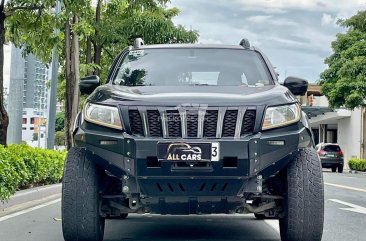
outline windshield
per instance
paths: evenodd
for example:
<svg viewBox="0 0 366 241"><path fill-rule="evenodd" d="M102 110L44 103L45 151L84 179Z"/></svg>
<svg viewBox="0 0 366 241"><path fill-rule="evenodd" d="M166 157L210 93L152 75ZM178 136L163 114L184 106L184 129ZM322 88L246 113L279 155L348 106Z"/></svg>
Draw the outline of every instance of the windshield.
<svg viewBox="0 0 366 241"><path fill-rule="evenodd" d="M193 49L185 48L183 49L157 49L135 50L129 52L118 68L118 74L112 83L117 85L134 86L146 85L153 86L179 86L194 85L221 86L248 86L259 87L272 84L269 74L264 63L259 54L253 51L233 49Z"/></svg>

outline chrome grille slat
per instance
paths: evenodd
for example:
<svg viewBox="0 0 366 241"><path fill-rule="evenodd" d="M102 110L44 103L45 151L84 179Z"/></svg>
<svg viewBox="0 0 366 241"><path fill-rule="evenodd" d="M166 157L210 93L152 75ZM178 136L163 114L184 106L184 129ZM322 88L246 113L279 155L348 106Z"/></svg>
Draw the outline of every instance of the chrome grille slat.
<svg viewBox="0 0 366 241"><path fill-rule="evenodd" d="M204 108L200 108L198 112L198 123L197 138L203 138L204 136L204 126L205 116L207 109L208 108L202 109Z"/></svg>
<svg viewBox="0 0 366 241"><path fill-rule="evenodd" d="M187 112L185 108L179 108L179 110L178 110L180 115L181 123L181 132L182 138L186 138L188 137L187 132Z"/></svg>
<svg viewBox="0 0 366 241"><path fill-rule="evenodd" d="M149 128L148 126L147 113L146 107L138 107L138 111L139 111L142 122L143 132L145 137L150 137Z"/></svg>
<svg viewBox="0 0 366 241"><path fill-rule="evenodd" d="M220 107L219 110L218 114L217 127L216 138L220 139L222 137L223 125L225 114L227 110L227 107Z"/></svg>
<svg viewBox="0 0 366 241"><path fill-rule="evenodd" d="M159 111L162 124L163 139L164 138L168 138L168 128L167 121L166 110L163 108L158 108L158 112Z"/></svg>
<svg viewBox="0 0 366 241"><path fill-rule="evenodd" d="M240 138L241 134L242 124L244 115L246 111L246 107L239 107L237 118L235 133L235 138Z"/></svg>

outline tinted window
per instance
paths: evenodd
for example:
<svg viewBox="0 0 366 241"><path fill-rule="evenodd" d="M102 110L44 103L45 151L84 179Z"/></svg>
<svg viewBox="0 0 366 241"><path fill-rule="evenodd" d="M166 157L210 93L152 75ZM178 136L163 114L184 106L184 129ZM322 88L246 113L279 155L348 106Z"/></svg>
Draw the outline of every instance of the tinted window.
<svg viewBox="0 0 366 241"><path fill-rule="evenodd" d="M327 152L337 152L341 151L340 147L337 145L326 145L328 146L324 146L323 150Z"/></svg>
<svg viewBox="0 0 366 241"><path fill-rule="evenodd" d="M118 68L117 76L113 83L117 85L135 86L140 85L167 86L197 85L242 86L240 85L259 86L268 85L272 83L267 69L259 54L253 51L246 50L226 49L151 49L130 51Z"/></svg>

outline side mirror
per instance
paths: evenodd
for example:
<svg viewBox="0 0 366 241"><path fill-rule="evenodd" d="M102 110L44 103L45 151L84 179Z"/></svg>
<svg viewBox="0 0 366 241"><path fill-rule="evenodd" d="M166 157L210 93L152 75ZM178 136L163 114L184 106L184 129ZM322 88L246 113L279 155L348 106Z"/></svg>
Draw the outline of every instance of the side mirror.
<svg viewBox="0 0 366 241"><path fill-rule="evenodd" d="M90 76L83 78L79 81L79 85L80 91L82 94L91 94L100 84L100 80L98 76L94 75L92 76Z"/></svg>
<svg viewBox="0 0 366 241"><path fill-rule="evenodd" d="M283 85L289 89L294 95L297 95L302 96L306 94L308 87L308 81L300 78L294 77L287 77L285 80Z"/></svg>

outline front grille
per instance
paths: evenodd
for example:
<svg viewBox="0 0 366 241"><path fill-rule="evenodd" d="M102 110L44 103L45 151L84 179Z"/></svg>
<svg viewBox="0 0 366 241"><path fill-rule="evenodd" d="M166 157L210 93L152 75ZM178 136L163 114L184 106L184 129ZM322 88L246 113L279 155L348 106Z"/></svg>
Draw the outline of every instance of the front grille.
<svg viewBox="0 0 366 241"><path fill-rule="evenodd" d="M238 114L238 110L227 110L225 114L223 125L223 137L234 137L235 135L237 120Z"/></svg>
<svg viewBox="0 0 366 241"><path fill-rule="evenodd" d="M169 137L176 138L182 137L181 119L180 114L178 110L169 110L167 111L167 115L168 133Z"/></svg>
<svg viewBox="0 0 366 241"><path fill-rule="evenodd" d="M147 114L149 130L151 138L152 137L163 137L162 126L159 110L147 110Z"/></svg>
<svg viewBox="0 0 366 241"><path fill-rule="evenodd" d="M136 135L140 135L143 136L144 134L143 129L141 116L138 110L130 110L129 113L129 120L132 133Z"/></svg>
<svg viewBox="0 0 366 241"><path fill-rule="evenodd" d="M134 107L128 111L129 117L131 134L141 136L159 138L234 138L253 133L254 131L257 113L255 109L247 109L243 107L227 107L191 108L186 108L179 110L166 107L156 108L144 107L142 108L138 107Z"/></svg>
<svg viewBox="0 0 366 241"><path fill-rule="evenodd" d="M207 110L205 116L204 124L204 128L203 133L204 131L204 137L210 138L214 138L216 137L217 129L218 115L218 111L216 110Z"/></svg>
<svg viewBox="0 0 366 241"><path fill-rule="evenodd" d="M256 110L247 110L245 113L244 118L242 123L241 134L242 135L251 133L254 131L256 116Z"/></svg>
<svg viewBox="0 0 366 241"><path fill-rule="evenodd" d="M187 136L190 138L197 138L198 132L198 112L196 111L191 111L187 112L186 121L187 119Z"/></svg>

